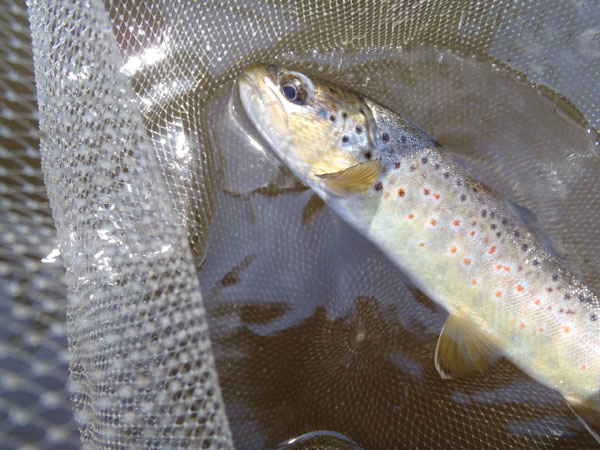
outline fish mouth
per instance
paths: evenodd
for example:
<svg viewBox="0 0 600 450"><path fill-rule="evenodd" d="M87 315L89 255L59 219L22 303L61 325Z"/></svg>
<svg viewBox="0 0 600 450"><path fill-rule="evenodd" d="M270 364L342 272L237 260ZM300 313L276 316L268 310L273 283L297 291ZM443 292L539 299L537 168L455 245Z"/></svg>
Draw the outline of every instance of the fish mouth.
<svg viewBox="0 0 600 450"><path fill-rule="evenodd" d="M286 112L279 97L278 87L274 85L269 68L265 66L253 66L242 73L238 80L238 92L241 103L250 121L272 148L277 152L278 148L274 144L274 139L281 136L288 128L288 120Z"/></svg>
<svg viewBox="0 0 600 450"><path fill-rule="evenodd" d="M240 99L244 109L253 122L256 122L259 118L264 117L266 110L266 106L260 89L254 77L248 72L244 72L238 80L238 90Z"/></svg>

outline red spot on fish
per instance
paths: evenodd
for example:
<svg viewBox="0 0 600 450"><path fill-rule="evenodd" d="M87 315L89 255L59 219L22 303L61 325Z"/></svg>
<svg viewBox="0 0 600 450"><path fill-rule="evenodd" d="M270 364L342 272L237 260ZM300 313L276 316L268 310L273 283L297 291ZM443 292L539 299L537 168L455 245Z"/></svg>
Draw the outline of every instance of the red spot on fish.
<svg viewBox="0 0 600 450"><path fill-rule="evenodd" d="M461 222L459 219L455 219L453 222L454 227L455 226L459 226Z"/></svg>
<svg viewBox="0 0 600 450"><path fill-rule="evenodd" d="M526 289L520 284L519 283L516 287L516 289L518 292L522 292Z"/></svg>
<svg viewBox="0 0 600 450"><path fill-rule="evenodd" d="M520 323L519 327L522 329L526 326L525 325L524 323Z"/></svg>
<svg viewBox="0 0 600 450"><path fill-rule="evenodd" d="M400 197L404 197L405 193L405 190L403 188L399 188L398 190L398 194Z"/></svg>
<svg viewBox="0 0 600 450"><path fill-rule="evenodd" d="M586 370L586 365L584 364L583 363L580 367L581 370Z"/></svg>
<svg viewBox="0 0 600 450"><path fill-rule="evenodd" d="M474 287L477 283L476 279L473 279L472 282L472 284Z"/></svg>
<svg viewBox="0 0 600 450"><path fill-rule="evenodd" d="M497 264L496 268L498 269L496 270L501 270L502 269L502 265L501 264Z"/></svg>
<svg viewBox="0 0 600 450"><path fill-rule="evenodd" d="M511 271L509 270L511 270L509 266L503 266L504 271L509 272Z"/></svg>
<svg viewBox="0 0 600 450"><path fill-rule="evenodd" d="M488 252L490 255L494 253L496 250L496 246L492 246Z"/></svg>
<svg viewBox="0 0 600 450"><path fill-rule="evenodd" d="M471 237L474 237L475 235L475 231L473 230L471 230L469 234L470 234Z"/></svg>
<svg viewBox="0 0 600 450"><path fill-rule="evenodd" d="M541 302L540 299L537 299L533 302L538 306L542 303Z"/></svg>
<svg viewBox="0 0 600 450"><path fill-rule="evenodd" d="M564 332L566 333L570 333L571 331L570 327L569 326L565 326L564 328Z"/></svg>
<svg viewBox="0 0 600 450"><path fill-rule="evenodd" d="M436 219L432 219L431 218L430 223L432 226L436 226L437 222L437 220Z"/></svg>
<svg viewBox="0 0 600 450"><path fill-rule="evenodd" d="M428 195L430 194L430 190L428 188L424 188L423 191L424 195Z"/></svg>
<svg viewBox="0 0 600 450"><path fill-rule="evenodd" d="M450 250L451 253L454 254L457 252L457 248L455 247L451 247Z"/></svg>
<svg viewBox="0 0 600 450"><path fill-rule="evenodd" d="M374 189L377 191L380 191L383 187L382 182L379 182L374 185Z"/></svg>
<svg viewBox="0 0 600 450"><path fill-rule="evenodd" d="M463 261L465 265L470 265L471 263L471 259L467 258L466 259L465 257Z"/></svg>
<svg viewBox="0 0 600 450"><path fill-rule="evenodd" d="M440 196L439 195L438 193L434 193L433 195L436 200L438 200Z"/></svg>
<svg viewBox="0 0 600 450"><path fill-rule="evenodd" d="M424 247L425 245L425 243L421 243L420 242L419 247Z"/></svg>
<svg viewBox="0 0 600 450"><path fill-rule="evenodd" d="M412 219L410 220L414 219L414 214L410 213L408 216L408 219Z"/></svg>
<svg viewBox="0 0 600 450"><path fill-rule="evenodd" d="M499 298L500 297L502 296L502 292L500 291L496 291L495 294L495 296Z"/></svg>
<svg viewBox="0 0 600 450"><path fill-rule="evenodd" d="M539 328L538 329L539 332L544 332L544 328L541 327Z"/></svg>

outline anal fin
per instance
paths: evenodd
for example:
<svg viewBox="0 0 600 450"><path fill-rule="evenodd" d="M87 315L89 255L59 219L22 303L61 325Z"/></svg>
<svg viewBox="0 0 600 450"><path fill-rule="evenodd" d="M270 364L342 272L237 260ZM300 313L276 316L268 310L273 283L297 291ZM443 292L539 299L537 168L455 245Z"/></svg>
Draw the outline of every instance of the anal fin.
<svg viewBox="0 0 600 450"><path fill-rule="evenodd" d="M323 179L328 188L334 192L341 195L348 195L363 192L375 184L382 170L382 165L381 161L377 159L373 159L352 166L340 171L316 176Z"/></svg>
<svg viewBox="0 0 600 450"><path fill-rule="evenodd" d="M583 401L579 401L572 399L567 399L567 402L573 412L579 419L590 433L594 437L599 444L600 442L600 397L595 400L591 399Z"/></svg>
<svg viewBox="0 0 600 450"><path fill-rule="evenodd" d="M469 320L458 313L453 313L446 321L439 337L435 353L435 366L442 378L446 379L463 377L475 372L482 372L499 358L499 353L489 337L480 332Z"/></svg>

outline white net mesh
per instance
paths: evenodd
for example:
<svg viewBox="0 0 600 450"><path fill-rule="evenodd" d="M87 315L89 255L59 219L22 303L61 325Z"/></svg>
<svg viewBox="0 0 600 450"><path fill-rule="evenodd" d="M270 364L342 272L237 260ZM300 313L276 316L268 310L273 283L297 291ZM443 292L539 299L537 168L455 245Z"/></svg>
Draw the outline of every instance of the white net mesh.
<svg viewBox="0 0 600 450"><path fill-rule="evenodd" d="M9 70L3 76L1 193L2 210L2 323L0 412L9 448L30 443L46 448L79 442L66 400L65 308L69 341L72 402L83 442L89 447L227 447L266 448L314 431L288 448L350 448L353 441L364 448L584 448L593 442L557 394L534 382L504 359L483 376L449 382L441 380L433 367L433 349L446 314L411 286L380 253L348 227L263 151L231 95L232 81L246 65L256 62L280 63L358 90L416 122L444 145L461 154L475 175L536 214L539 228L572 268L597 292L600 285L600 160L595 129L600 122L600 8L596 2L529 1L267 2L209 0L205 2L29 2L35 61L44 175L59 239L55 238L41 182L30 54L23 4L8 3L1 32ZM59 252L67 270L68 308L61 279Z"/></svg>
<svg viewBox="0 0 600 450"><path fill-rule="evenodd" d="M58 256L56 233L47 200L39 161L37 108L29 27L25 3L9 1L3 4L0 16L0 61L4 62L0 75L0 362L0 448L17 448L28 443L50 449L73 449L79 447L79 439L67 388L68 367L67 356L67 341L65 325L66 291L62 278L64 271L62 262Z"/></svg>

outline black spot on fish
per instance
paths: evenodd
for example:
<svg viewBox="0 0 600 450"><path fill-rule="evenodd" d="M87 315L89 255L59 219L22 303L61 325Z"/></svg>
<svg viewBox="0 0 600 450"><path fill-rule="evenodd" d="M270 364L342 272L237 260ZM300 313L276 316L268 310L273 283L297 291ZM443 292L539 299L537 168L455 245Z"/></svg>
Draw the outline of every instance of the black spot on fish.
<svg viewBox="0 0 600 450"><path fill-rule="evenodd" d="M335 115L330 115L329 118L330 121L334 122L336 119Z"/></svg>
<svg viewBox="0 0 600 450"><path fill-rule="evenodd" d="M462 186L462 182L461 180L457 180L456 185L458 186Z"/></svg>
<svg viewBox="0 0 600 450"><path fill-rule="evenodd" d="M491 226L491 229L496 229L497 227L497 226L494 222Z"/></svg>
<svg viewBox="0 0 600 450"><path fill-rule="evenodd" d="M334 94L337 94L337 91L335 89L331 88L330 87L330 92Z"/></svg>
<svg viewBox="0 0 600 450"><path fill-rule="evenodd" d="M528 246L527 244L523 244L521 248L522 248L523 251L527 251L528 247Z"/></svg>
<svg viewBox="0 0 600 450"><path fill-rule="evenodd" d="M539 264L539 261L536 259L533 260L533 265L536 266Z"/></svg>
<svg viewBox="0 0 600 450"><path fill-rule="evenodd" d="M465 201L467 197L465 194L463 194L460 196L460 200L462 201Z"/></svg>
<svg viewBox="0 0 600 450"><path fill-rule="evenodd" d="M383 132L382 137L383 142L388 142L389 140L389 135L388 133L384 133Z"/></svg>
<svg viewBox="0 0 600 450"><path fill-rule="evenodd" d="M359 107L359 112L364 115L365 113L363 108L361 107Z"/></svg>
<svg viewBox="0 0 600 450"><path fill-rule="evenodd" d="M559 278L557 274L553 274L552 279L554 281L558 281Z"/></svg>
<svg viewBox="0 0 600 450"><path fill-rule="evenodd" d="M423 164L426 164L428 160L426 157L423 157L421 160Z"/></svg>
<svg viewBox="0 0 600 450"><path fill-rule="evenodd" d="M446 171L443 175L445 176L443 177L447 179L448 177L449 179L450 174L447 172Z"/></svg>
<svg viewBox="0 0 600 450"><path fill-rule="evenodd" d="M490 214L491 219L492 218L495 218L495 212L492 211Z"/></svg>
<svg viewBox="0 0 600 450"><path fill-rule="evenodd" d="M409 169L411 170L409 171L415 171L416 169L417 168L413 165L411 165Z"/></svg>
<svg viewBox="0 0 600 450"><path fill-rule="evenodd" d="M518 238L520 235L519 231L514 231L514 236Z"/></svg>
<svg viewBox="0 0 600 450"><path fill-rule="evenodd" d="M481 216L484 217L488 216L487 215L487 210L485 209L484 208L481 212Z"/></svg>
<svg viewBox="0 0 600 450"><path fill-rule="evenodd" d="M596 321L597 319L597 318L596 314L591 314L590 316L590 320L592 321Z"/></svg>
<svg viewBox="0 0 600 450"><path fill-rule="evenodd" d="M585 297L583 295L579 295L579 297L578 297L581 303L584 303L585 301Z"/></svg>
<svg viewBox="0 0 600 450"><path fill-rule="evenodd" d="M394 165L396 169L399 169L401 167L401 163L399 162L395 162Z"/></svg>
<svg viewBox="0 0 600 450"><path fill-rule="evenodd" d="M472 189L476 194L478 191L478 189L474 186L473 185Z"/></svg>
<svg viewBox="0 0 600 450"><path fill-rule="evenodd" d="M506 218L503 218L502 220L502 224L505 225L507 225L508 221Z"/></svg>
<svg viewBox="0 0 600 450"><path fill-rule="evenodd" d="M356 132L359 134L363 133L362 132L362 128L357 126L356 128Z"/></svg>
<svg viewBox="0 0 600 450"><path fill-rule="evenodd" d="M434 166L435 169L438 170L440 169L440 165L436 163Z"/></svg>
<svg viewBox="0 0 600 450"><path fill-rule="evenodd" d="M547 290L548 292L552 292L553 291L552 287L548 287Z"/></svg>
<svg viewBox="0 0 600 450"><path fill-rule="evenodd" d="M373 154L369 151L367 151L364 155L366 159L371 159L372 155Z"/></svg>
<svg viewBox="0 0 600 450"><path fill-rule="evenodd" d="M347 143L349 140L348 136L343 136L342 138L342 142L345 143Z"/></svg>
<svg viewBox="0 0 600 450"><path fill-rule="evenodd" d="M404 144L407 140L407 139L405 135L403 135L401 136L401 140Z"/></svg>
<svg viewBox="0 0 600 450"><path fill-rule="evenodd" d="M501 232L497 232L496 235L498 237L500 237L502 233Z"/></svg>
<svg viewBox="0 0 600 450"><path fill-rule="evenodd" d="M561 313L564 311L563 307L562 309L561 307L558 312Z"/></svg>
<svg viewBox="0 0 600 450"><path fill-rule="evenodd" d="M348 116L349 115L345 112L344 113L343 111L342 116L345 120Z"/></svg>
<svg viewBox="0 0 600 450"><path fill-rule="evenodd" d="M569 300L571 298L570 294L566 293L564 295L564 299Z"/></svg>
<svg viewBox="0 0 600 450"><path fill-rule="evenodd" d="M374 189L377 191L380 191L383 187L382 182L379 182L374 185Z"/></svg>

